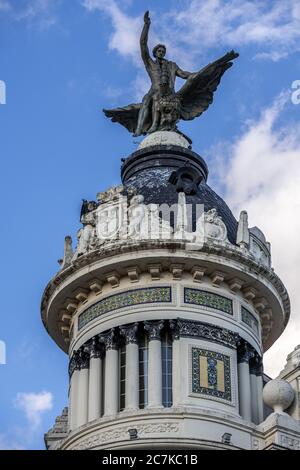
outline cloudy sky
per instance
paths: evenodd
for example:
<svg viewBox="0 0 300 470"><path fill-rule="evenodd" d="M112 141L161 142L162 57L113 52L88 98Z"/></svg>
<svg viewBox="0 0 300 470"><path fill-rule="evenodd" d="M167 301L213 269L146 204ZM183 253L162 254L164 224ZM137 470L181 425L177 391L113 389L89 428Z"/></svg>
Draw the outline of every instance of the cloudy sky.
<svg viewBox="0 0 300 470"><path fill-rule="evenodd" d="M193 138L193 148L205 158L210 168L210 183L226 200L236 216L242 208L248 211L250 224L261 228L272 245L273 266L288 288L292 304L291 321L284 334L265 356L265 371L275 377L284 365L286 356L300 341L300 298L298 292L300 249L298 242L300 230L300 103L297 82L300 78L300 0L247 1L243 0L167 0L163 2L138 0L0 0L0 151L1 161L0 188L3 205L1 238L2 298L0 340L6 343L7 365L0 365L0 448L43 449L43 434L52 424L67 402L67 359L46 334L40 321L39 304L43 288L58 269L57 261L62 255L65 234L76 236L81 198L93 199L97 192L119 182L120 159L136 149L136 141L122 128L107 121L100 112L102 108L123 105L140 100L149 85L139 57L138 40L144 11L149 9L152 20L150 46L162 41L168 46L168 56L185 69L196 70L234 48L241 55L223 79L213 104L201 119L181 125L181 130Z"/></svg>

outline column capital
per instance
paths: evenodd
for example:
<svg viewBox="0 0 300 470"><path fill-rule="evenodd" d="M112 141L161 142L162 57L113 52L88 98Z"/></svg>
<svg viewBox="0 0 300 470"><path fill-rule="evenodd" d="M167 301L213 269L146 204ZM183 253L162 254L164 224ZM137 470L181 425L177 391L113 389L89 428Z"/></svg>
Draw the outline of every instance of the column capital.
<svg viewBox="0 0 300 470"><path fill-rule="evenodd" d="M119 339L116 333L116 331L114 327L107 332L99 335L99 341L104 344L106 350L117 350L119 347Z"/></svg>
<svg viewBox="0 0 300 470"><path fill-rule="evenodd" d="M97 337L93 337L89 346L89 350L90 358L102 358L103 356L103 352L101 343L98 341Z"/></svg>
<svg viewBox="0 0 300 470"><path fill-rule="evenodd" d="M78 352L76 351L75 351L70 359L69 364L68 371L70 380L72 376L72 375L75 370L79 370L80 369L79 364Z"/></svg>
<svg viewBox="0 0 300 470"><path fill-rule="evenodd" d="M126 344L137 344L138 342L138 332L139 326L138 322L136 322L133 324L124 326L120 326L120 334L125 337L126 341Z"/></svg>
<svg viewBox="0 0 300 470"><path fill-rule="evenodd" d="M237 350L237 357L238 363L240 363L244 362L249 363L250 359L252 359L253 358L255 354L255 350L244 340L241 340Z"/></svg>
<svg viewBox="0 0 300 470"><path fill-rule="evenodd" d="M173 340L177 340L180 339L180 332L179 319L171 319L170 321L169 319L169 324L171 332L171 335Z"/></svg>
<svg viewBox="0 0 300 470"><path fill-rule="evenodd" d="M149 337L149 341L154 340L161 340L161 331L164 325L164 321L163 320L160 320L156 321L145 321L144 324L144 328L146 332L147 332Z"/></svg>
<svg viewBox="0 0 300 470"><path fill-rule="evenodd" d="M86 347L83 347L78 350L79 366L79 368L80 370L89 368L89 354Z"/></svg>
<svg viewBox="0 0 300 470"><path fill-rule="evenodd" d="M258 376L262 376L263 372L263 366L262 357L257 353L255 353L253 357L249 360L250 374L252 374Z"/></svg>

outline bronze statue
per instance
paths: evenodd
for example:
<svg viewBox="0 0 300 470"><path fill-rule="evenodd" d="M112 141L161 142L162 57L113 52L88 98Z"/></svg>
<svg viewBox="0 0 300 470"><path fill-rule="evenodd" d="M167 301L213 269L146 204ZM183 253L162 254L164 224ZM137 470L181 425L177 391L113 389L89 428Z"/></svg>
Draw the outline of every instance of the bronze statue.
<svg viewBox="0 0 300 470"><path fill-rule="evenodd" d="M144 25L140 39L141 55L147 72L151 80L151 87L149 91L144 97L141 103L133 104L120 108L108 110L103 110L106 116L111 118L113 122L118 122L124 126L136 136L147 134L160 130L173 131L179 132L176 125L180 119L191 120L201 115L213 101L213 94L216 90L225 71L232 66L232 60L240 55L232 50L219 59L203 68L199 72L193 73L181 70L176 63L165 59L166 45L159 44L153 48L154 61L151 57L148 48L148 36L151 22L148 10L144 16ZM187 80L178 92L175 92L175 81L177 76Z"/></svg>

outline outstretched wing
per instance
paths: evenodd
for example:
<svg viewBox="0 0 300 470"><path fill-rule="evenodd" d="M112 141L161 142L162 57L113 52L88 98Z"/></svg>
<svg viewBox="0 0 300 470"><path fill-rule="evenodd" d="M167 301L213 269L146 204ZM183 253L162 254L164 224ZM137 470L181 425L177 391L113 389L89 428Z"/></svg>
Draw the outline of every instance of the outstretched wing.
<svg viewBox="0 0 300 470"><path fill-rule="evenodd" d="M223 57L208 65L198 72L191 75L179 91L177 95L181 103L181 118L184 120L191 120L202 114L209 106L213 101L213 95L216 90L225 71L233 65L230 61L238 57L240 55L232 50L225 55Z"/></svg>
<svg viewBox="0 0 300 470"><path fill-rule="evenodd" d="M127 106L114 109L102 109L106 117L110 118L113 122L117 122L127 128L129 132L134 132L137 126L138 116L141 104L132 104Z"/></svg>

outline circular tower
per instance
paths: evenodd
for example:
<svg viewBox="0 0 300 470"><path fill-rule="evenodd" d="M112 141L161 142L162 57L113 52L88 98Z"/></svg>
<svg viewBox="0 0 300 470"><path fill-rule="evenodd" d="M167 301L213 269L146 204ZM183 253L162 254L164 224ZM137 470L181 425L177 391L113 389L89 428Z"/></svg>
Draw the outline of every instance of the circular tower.
<svg viewBox="0 0 300 470"><path fill-rule="evenodd" d="M49 448L66 449L211 449L256 449L262 436L258 426L264 419L262 394L263 382L262 356L282 333L288 321L290 305L286 289L271 267L270 245L258 227L249 228L247 214L244 210L237 221L226 204L207 184L208 169L204 160L190 148L190 143L181 135L171 132L156 132L144 139L138 150L124 160L121 170L122 184L99 193L95 201L83 201L77 247L73 252L71 236L65 238L65 251L60 270L46 287L42 301L42 319L49 334L60 348L69 356L69 408L63 412L69 427L46 441Z"/></svg>

